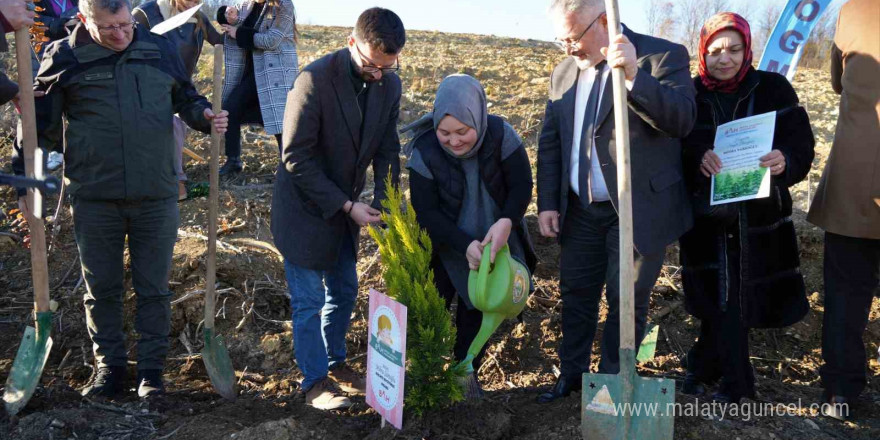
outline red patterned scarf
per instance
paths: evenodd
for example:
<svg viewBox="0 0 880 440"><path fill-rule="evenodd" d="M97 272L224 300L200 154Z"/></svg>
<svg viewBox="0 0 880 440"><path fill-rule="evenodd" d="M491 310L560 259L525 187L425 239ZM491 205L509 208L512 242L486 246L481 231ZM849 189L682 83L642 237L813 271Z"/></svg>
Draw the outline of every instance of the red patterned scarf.
<svg viewBox="0 0 880 440"><path fill-rule="evenodd" d="M703 84L708 90L729 93L736 91L751 67L753 56L751 46L751 35L749 23L741 16L735 13L727 12L721 12L709 18L700 31L699 52L699 75ZM706 63L707 46L714 35L722 31L731 29L739 32L743 38L745 55L741 66L736 76L727 80L718 80L709 75Z"/></svg>

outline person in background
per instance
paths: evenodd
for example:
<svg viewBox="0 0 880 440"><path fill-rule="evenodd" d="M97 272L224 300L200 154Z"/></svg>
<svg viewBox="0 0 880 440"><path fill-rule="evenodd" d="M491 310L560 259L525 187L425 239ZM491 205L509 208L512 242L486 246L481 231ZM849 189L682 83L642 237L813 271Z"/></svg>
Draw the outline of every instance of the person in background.
<svg viewBox="0 0 880 440"><path fill-rule="evenodd" d="M694 91L688 68L689 60L686 48L668 41L634 33L624 26L622 35L609 42L608 23L603 0L553 0L550 9L558 40L568 56L554 69L538 148L537 183L539 226L542 236L558 238L561 247L560 286L562 301L562 339L558 350L561 374L553 387L538 398L541 403L551 402L581 388L582 374L589 371L593 339L597 332L600 300L604 286L608 309L602 340L599 373L614 374L619 371L619 221L617 213L617 169L615 147L611 68L622 67L625 72L631 145L633 240L636 252L634 271L635 341L637 347L644 336L651 291L661 270L666 248L692 226L691 211L682 176L680 139L690 132L696 116Z"/></svg>
<svg viewBox="0 0 880 440"><path fill-rule="evenodd" d="M191 81L196 71L198 62L205 41L212 45L223 44L223 37L214 27L205 14L199 11L184 24L164 34L178 49L181 58L186 72ZM200 4L201 0L152 0L138 6L133 12L133 16L139 25L149 30L154 26L176 15ZM184 181L188 180L183 169L183 151L185 146L186 126L179 116L175 115L173 120L176 151L175 162L175 169L178 180L178 200L184 200L188 196Z"/></svg>
<svg viewBox="0 0 880 440"><path fill-rule="evenodd" d="M867 384L866 370L867 360L864 336L873 299L880 293L880 175L880 25L880 0L849 0L840 10L831 56L831 80L834 91L841 95L839 115L832 148L807 218L809 222L825 230L824 249L824 310L822 334L822 354L824 362L819 371L823 388L823 414L842 420L849 416L852 406Z"/></svg>
<svg viewBox="0 0 880 440"><path fill-rule="evenodd" d="M84 297L87 327L98 367L91 383L83 390L84 397L115 397L126 390L128 357L123 323L125 280L124 252L127 243L130 258L132 284L138 300L134 327L140 339L137 344L137 393L141 398L163 394L162 372L169 345L171 311L168 284L179 221L176 178L174 171L174 137L171 119L176 112L190 126L208 134L213 126L221 134L227 127L226 111L214 115L206 98L198 95L186 73L176 47L169 40L138 27L131 14L129 0L79 0L79 21L70 35L47 46L34 89L46 94L36 100L39 147L47 149L58 145L63 133L66 140L64 177L69 189L75 237L87 292ZM17 147L13 152L13 169L22 170L23 156ZM24 214L29 212L24 191L19 191L19 207Z"/></svg>
<svg viewBox="0 0 880 440"><path fill-rule="evenodd" d="M225 75L223 93L223 103L230 113L230 128L225 137L225 149L226 161L220 169L220 176L235 174L243 169L241 158L241 124L262 124L266 133L275 137L280 151L282 127L288 92L293 86L299 70L296 47L297 35L295 9L291 0L249 0L239 9L232 7L219 7L216 20L221 24L226 35L224 50Z"/></svg>
<svg viewBox="0 0 880 440"><path fill-rule="evenodd" d="M509 245L512 256L534 271L537 260L528 232L524 216L532 197L532 180L530 163L521 139L511 125L498 116L488 114L486 94L479 81L469 75L450 75L442 81L437 91L433 111L407 128L416 132L407 150L413 152L407 166L409 170L411 199L420 225L427 230L435 251L432 263L435 285L449 306L457 296L455 354L457 361L464 361L482 323L482 313L471 304L468 294L468 278L471 270L478 270L483 252L491 252L493 264L495 255L505 244ZM482 395L477 377L472 375L466 388L469 399ZM486 346L473 361L474 369L478 370Z"/></svg>
<svg viewBox="0 0 880 440"><path fill-rule="evenodd" d="M386 197L385 180L390 173L392 185L397 185L400 166L397 126L401 93L398 57L406 41L404 25L393 11L373 7L360 15L345 48L318 59L304 69L288 98L285 114L282 159L276 172L271 211L271 230L275 244L282 254L291 300L294 354L298 366L303 374L301 389L305 392L307 404L322 410L345 408L351 405L350 400L339 392L337 385L347 392L365 393L365 379L346 363L346 336L358 291L357 254L361 227L380 222L379 208ZM375 182L372 205L359 201L371 163Z"/></svg>
<svg viewBox="0 0 880 440"><path fill-rule="evenodd" d="M805 178L813 161L815 143L808 116L788 80L778 73L755 70L752 66L751 32L748 22L736 13L723 12L709 18L702 28L698 47L699 73L694 79L697 95L697 121L694 129L683 141L685 179L694 206L695 226L680 238L682 274L687 309L701 321L699 338L687 355L687 372L682 393L703 395L707 386L721 379L713 400L725 403L738 403L742 397L755 398L755 378L749 356L749 328L777 328L791 325L802 319L809 310L803 277L800 272L797 239L791 216L793 203L788 189ZM770 173L771 185L769 197L710 207L712 178L728 167L713 150L717 127L730 121L775 111L776 119L772 150L760 159L760 166Z"/></svg>
<svg viewBox="0 0 880 440"><path fill-rule="evenodd" d="M35 15L33 3L28 3L23 0L0 0L0 38L0 52L7 52L9 48L4 34L15 31L24 27L33 26ZM5 72L0 72L0 105L5 104L11 101L17 97L19 91L17 82L9 79Z"/></svg>

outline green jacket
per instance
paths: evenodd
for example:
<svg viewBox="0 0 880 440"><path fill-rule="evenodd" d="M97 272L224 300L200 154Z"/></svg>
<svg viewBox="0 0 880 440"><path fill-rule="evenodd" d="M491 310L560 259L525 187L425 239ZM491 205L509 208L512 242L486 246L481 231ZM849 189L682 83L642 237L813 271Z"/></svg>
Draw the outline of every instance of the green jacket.
<svg viewBox="0 0 880 440"><path fill-rule="evenodd" d="M169 198L177 195L177 180L174 169L175 150L172 119L175 112L192 128L206 133L210 133L210 123L202 113L210 106L207 100L198 94L187 75L176 48L165 37L152 34L144 28L135 28L133 42L123 52L115 52L94 42L84 25L79 23L69 37L52 43L47 49L34 88L47 94L36 101L40 148L50 148L60 144L61 135L65 136L65 180L71 195L94 200L136 200ZM15 151L12 162L17 172L23 171L21 151ZM65 131L63 125L62 114L69 123Z"/></svg>

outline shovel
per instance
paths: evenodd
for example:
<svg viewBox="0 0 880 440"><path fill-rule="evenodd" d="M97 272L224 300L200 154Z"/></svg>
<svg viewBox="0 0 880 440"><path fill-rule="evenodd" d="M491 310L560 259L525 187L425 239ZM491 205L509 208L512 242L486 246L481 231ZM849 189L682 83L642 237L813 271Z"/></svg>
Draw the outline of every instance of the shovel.
<svg viewBox="0 0 880 440"><path fill-rule="evenodd" d="M216 281L216 245L219 190L219 159L220 147L223 137L212 127L212 137L210 161L209 212L209 224L204 325L204 346L202 352L202 356L205 366L216 392L228 400L234 400L237 394L236 390L235 373L227 348L221 336L216 334L214 324L216 297L215 285ZM213 101L213 113L218 114L222 109L223 45L214 45Z"/></svg>
<svg viewBox="0 0 880 440"><path fill-rule="evenodd" d="M672 439L674 426L673 408L675 387L673 380L639 377L635 370L634 294L634 256L629 144L628 110L623 68L613 68L612 73L616 135L620 238L620 340L619 357L620 369L618 375L584 373L582 399L582 434L585 439L614 439L625 440ZM605 0L608 22L609 40L613 41L621 31L617 0Z"/></svg>
<svg viewBox="0 0 880 440"><path fill-rule="evenodd" d="M51 332L52 314L50 307L45 235L45 229L42 217L42 195L40 191L32 189L28 191L28 202L30 214L27 218L31 237L31 248L32 279L35 301L35 326L26 329L7 380L3 397L7 413L11 415L17 414L28 402L38 384L52 346ZM34 100L30 38L28 27L15 31L15 41L18 71L18 80L20 97L19 101L22 125L22 141L25 158L25 167L28 177L40 180L44 177L42 151L37 149L35 107Z"/></svg>

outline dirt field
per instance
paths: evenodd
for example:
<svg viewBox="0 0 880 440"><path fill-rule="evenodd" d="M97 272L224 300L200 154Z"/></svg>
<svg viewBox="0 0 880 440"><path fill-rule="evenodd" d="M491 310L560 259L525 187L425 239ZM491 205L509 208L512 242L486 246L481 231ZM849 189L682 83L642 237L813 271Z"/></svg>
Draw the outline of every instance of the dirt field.
<svg viewBox="0 0 880 440"><path fill-rule="evenodd" d="M39 390L17 418L0 415L0 439L246 439L263 440L320 438L337 439L564 439L580 437L580 395L543 406L534 401L539 391L553 383L560 327L557 244L537 236L535 205L528 214L541 261L536 274L537 291L529 300L522 324L505 323L495 335L479 377L487 392L484 400L439 411L421 419L406 417L403 432L379 428L379 418L360 396L349 411L326 413L307 407L296 386L301 376L292 359L289 307L282 265L274 252L259 247L260 242L272 243L268 225L271 185L278 156L274 141L255 129L245 133L244 173L221 187L221 245L218 261L219 302L218 329L227 336L232 359L240 375L240 397L230 404L214 394L198 353L200 349L206 243L206 198L198 197L181 203L181 236L174 253L172 347L164 376L170 387L167 397L148 403L130 397L111 402L84 401L78 393L93 373L93 358L84 323L81 279L69 212L63 206L49 227L51 294L60 306L55 316L54 345ZM804 222L804 211L817 184L830 147L837 114L837 101L824 71L801 70L794 85L810 113L817 140L817 156L810 179L793 189L802 262L812 310L803 321L787 329L751 331L752 361L757 371L759 396L753 404L801 404L797 414L769 416L765 407L760 414L721 419L704 414L683 414L676 418L675 439L880 439L880 366L876 361L880 330L880 302L875 300L867 333L870 381L853 420L841 423L822 417L808 407L820 398L822 298L822 231ZM412 121L429 109L438 81L450 73L465 72L480 78L487 90L492 112L506 117L523 137L533 161L550 71L563 55L542 42L413 31L401 60L404 89L401 123ZM0 333L0 383L5 381L31 309L29 253L20 242L25 232L13 227L14 192L0 188ZM651 319L660 326L656 359L640 366L640 375L682 379L682 358L695 339L699 322L684 312L676 247L672 246L652 298ZM353 366L364 370L367 289L383 289L375 244L363 233L359 268L361 291L348 342ZM301 65L343 45L348 29L305 26L299 48ZM192 183L207 181L207 165L190 161L185 168ZM207 92L211 61L207 55L200 67L199 88ZM189 147L207 156L207 137L190 134ZM136 336L128 320L129 347L134 358ZM0 157L10 157L9 136L0 147ZM126 293L128 316L134 311L133 290ZM56 213L57 196L48 203L49 216ZM678 394L677 403L694 403L694 398ZM0 171L11 172L7 159L2 159ZM594 369L598 360L598 344L594 345Z"/></svg>

